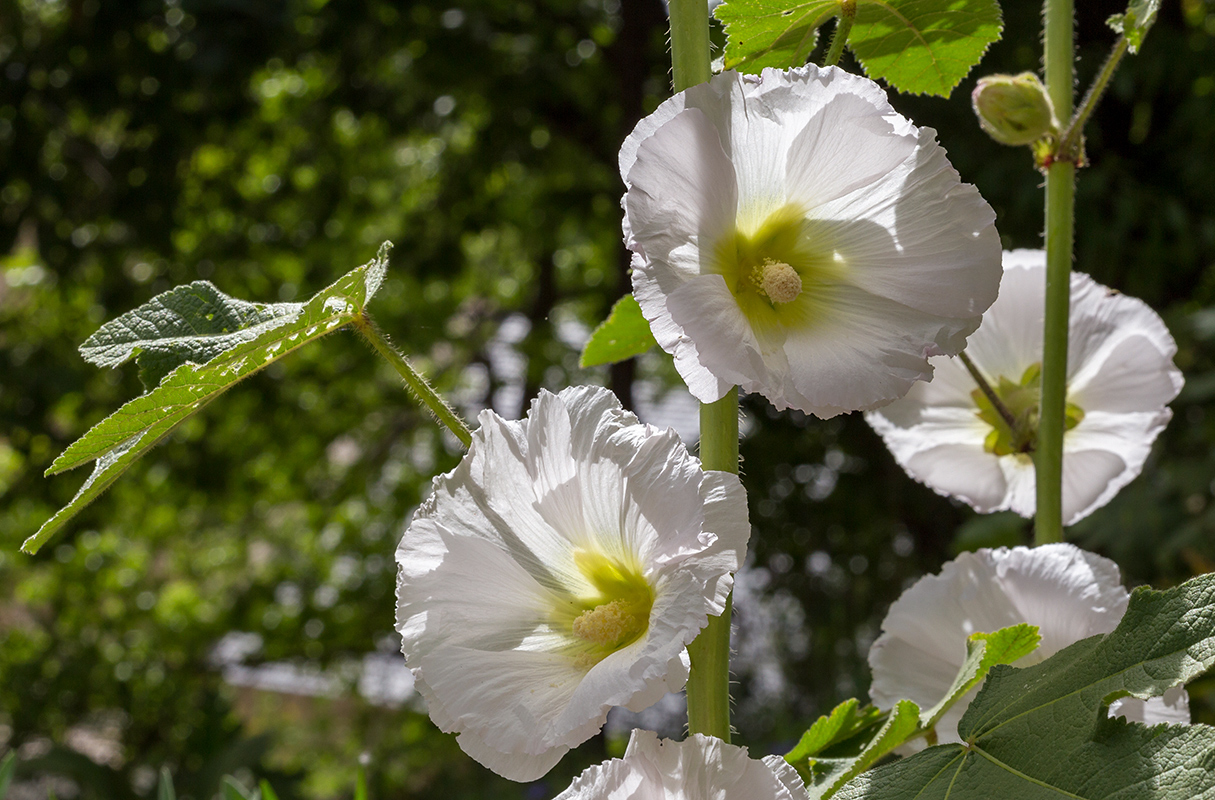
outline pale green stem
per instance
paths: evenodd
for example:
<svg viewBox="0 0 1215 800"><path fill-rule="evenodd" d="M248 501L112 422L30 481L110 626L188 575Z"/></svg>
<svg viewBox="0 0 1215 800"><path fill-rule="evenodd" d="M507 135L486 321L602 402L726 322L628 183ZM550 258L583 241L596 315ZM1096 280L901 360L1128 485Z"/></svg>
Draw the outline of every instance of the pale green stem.
<svg viewBox="0 0 1215 800"><path fill-rule="evenodd" d="M837 19L835 29L829 50L823 62L823 66L832 66L837 65L841 57L855 19L856 9L856 0L844 0L841 4L840 13Z"/></svg>
<svg viewBox="0 0 1215 800"><path fill-rule="evenodd" d="M725 612L720 617L710 617L707 626L688 647L691 665L687 686L689 732L714 736L728 742L730 738L729 703L729 659L730 603L728 599ZM669 0L674 90L678 92L710 79L709 20L707 0ZM732 390L723 399L711 404L702 404L700 415L700 442L702 465L705 470L722 470L738 474L738 403L736 391Z"/></svg>
<svg viewBox="0 0 1215 800"><path fill-rule="evenodd" d="M1062 468L1065 419L1068 320L1073 239L1075 163L1069 160L1054 160L1046 170L1045 237L1047 266L1045 315L1039 427L1035 454L1036 494L1035 544L1063 541L1062 508ZM1046 87L1059 120L1072 117L1074 70L1074 12L1072 0L1045 0L1045 23L1044 50Z"/></svg>
<svg viewBox="0 0 1215 800"><path fill-rule="evenodd" d="M729 658L731 602L727 599L725 611L721 616L709 618L707 626L688 647L691 669L687 685L689 733L703 733L730 742L729 675ZM722 400L700 406L700 456L704 470L718 470L737 474L739 461L738 395L732 388Z"/></svg>
<svg viewBox="0 0 1215 800"><path fill-rule="evenodd" d="M711 69L709 30L709 16L707 0L670 0L669 6L671 47L674 91L679 92L710 79Z"/></svg>
<svg viewBox="0 0 1215 800"><path fill-rule="evenodd" d="M367 312L363 311L352 320L352 325L358 330L377 352L389 362L402 378L410 392L428 407L435 419L449 429L461 442L466 449L471 445L472 435L466 424L446 402L410 364L408 360L395 348Z"/></svg>
<svg viewBox="0 0 1215 800"><path fill-rule="evenodd" d="M1083 128L1106 90L1114 73L1128 49L1129 43L1125 36L1121 35L1086 94L1074 116L1061 136L1057 152L1069 160L1075 161L1079 151L1079 145L1083 132Z"/></svg>
<svg viewBox="0 0 1215 800"><path fill-rule="evenodd" d="M965 352L960 352L959 358L978 386L980 390L1008 426L1015 439L1017 431L1017 422L1015 417L976 366Z"/></svg>

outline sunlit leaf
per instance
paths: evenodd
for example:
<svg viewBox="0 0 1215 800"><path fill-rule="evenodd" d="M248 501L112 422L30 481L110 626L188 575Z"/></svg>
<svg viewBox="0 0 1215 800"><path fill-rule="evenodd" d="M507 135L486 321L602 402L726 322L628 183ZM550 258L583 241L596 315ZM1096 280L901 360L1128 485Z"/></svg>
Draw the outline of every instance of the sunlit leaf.
<svg viewBox="0 0 1215 800"><path fill-rule="evenodd" d="M646 352L657 344L648 322L643 316L639 305L632 295L626 295L616 302L607 318L592 334L581 355L580 366L584 368L623 361Z"/></svg>
<svg viewBox="0 0 1215 800"><path fill-rule="evenodd" d="M1154 23L1160 6L1160 0L1134 0L1130 4L1126 13L1111 16L1108 21L1111 28L1125 36L1131 53L1137 53L1142 44L1143 38Z"/></svg>
<svg viewBox="0 0 1215 800"><path fill-rule="evenodd" d="M146 388L151 389L165 376L182 363L203 364L225 351L243 342L250 341L266 330L288 323L300 314L304 303L259 304L236 299L225 295L209 282L197 281L165 292L138 307L106 323L81 345L80 352L87 361L98 366L115 367L134 357L140 367L140 376Z"/></svg>
<svg viewBox="0 0 1215 800"><path fill-rule="evenodd" d="M63 525L117 479L133 463L185 419L192 416L232 386L298 348L343 326L359 314L383 281L389 247L386 243L373 261L350 272L306 302L297 316L282 319L282 323L232 347L203 365L185 363L175 369L155 389L131 401L92 428L59 456L47 471L48 476L96 460L94 470L73 499L21 545L23 550L32 554Z"/></svg>
<svg viewBox="0 0 1215 800"><path fill-rule="evenodd" d="M990 45L998 39L1003 28L998 0L857 0L855 21L847 43L871 79L882 79L901 92L947 96L980 60ZM726 26L727 38L724 66L754 73L769 66L783 69L802 65L814 46L818 28L841 11L839 0L812 0L792 3L779 0L729 0L714 12Z"/></svg>

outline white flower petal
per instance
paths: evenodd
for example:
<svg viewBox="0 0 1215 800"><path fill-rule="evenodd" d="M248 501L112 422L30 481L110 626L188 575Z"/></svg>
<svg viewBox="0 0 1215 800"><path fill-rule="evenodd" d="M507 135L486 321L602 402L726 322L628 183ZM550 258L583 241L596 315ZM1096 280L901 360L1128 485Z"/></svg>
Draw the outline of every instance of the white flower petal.
<svg viewBox="0 0 1215 800"><path fill-rule="evenodd" d="M971 185L961 183L929 127L918 132L918 145L908 158L876 183L866 186L814 210L814 218L849 223L832 240L832 245L848 267L848 282L872 293L932 315L972 318L982 314L996 299L1001 280L1000 246L992 209Z"/></svg>
<svg viewBox="0 0 1215 800"><path fill-rule="evenodd" d="M624 199L626 243L633 251L633 291L661 347L672 355L692 394L704 403L720 399L735 385L766 395L776 406L826 416L887 403L931 375L927 356L957 353L998 291L1000 268L993 213L970 186L961 185L930 130L920 131L892 110L881 89L868 79L812 66L790 71L765 70L759 77L724 73L669 100L638 126L622 148L620 162L628 189ZM788 312L769 299L757 271L780 263L808 282ZM801 307L814 311L816 324L806 325Z"/></svg>
<svg viewBox="0 0 1215 800"><path fill-rule="evenodd" d="M917 381L929 380L933 372L927 356L959 350L975 324L975 319L948 320L924 313L879 296L848 286L839 286L831 293L832 318L787 329L784 350L788 364L814 364L814 371L791 369L783 387L750 380L741 384L746 391L764 391L777 408L795 407L825 418L853 410L871 408L904 396ZM857 369L860 364L877 365L879 369Z"/></svg>
<svg viewBox="0 0 1215 800"><path fill-rule="evenodd" d="M758 760L749 758L747 748L730 745L715 738L695 733L683 741L660 739L651 731L634 730L624 756L590 767L574 780L555 800L709 800L806 800L808 795L796 771L777 755Z"/></svg>
<svg viewBox="0 0 1215 800"><path fill-rule="evenodd" d="M793 140L787 152L785 175L787 200L809 210L873 183L907 160L916 146L916 137L909 129L902 135L896 134L894 126L868 98L853 94L839 94L814 115L809 122ZM850 130L851 134L847 140L837 134L840 129Z"/></svg>
<svg viewBox="0 0 1215 800"><path fill-rule="evenodd" d="M982 445L966 444L943 445L918 452L907 459L906 466L917 478L941 494L958 497L982 513L998 511L1007 503L1008 481L998 460L990 457L981 449Z"/></svg>
<svg viewBox="0 0 1215 800"><path fill-rule="evenodd" d="M911 699L924 708L932 706L944 696L965 659L967 637L974 632L990 632L1022 622L1037 626L1042 639L1039 648L1016 665L1025 666L1040 662L1078 640L1114 630L1125 611L1130 596L1121 584L1119 571L1114 562L1066 543L1032 547L986 549L964 554L944 565L938 575L926 576L909 588L891 607L868 657L874 675L869 695L880 708L890 708L901 698ZM1188 708L1181 697L1170 694L1148 701L1148 714L1161 713L1160 719L1188 720ZM957 741L956 725L973 696L973 692L952 708L936 727L940 742ZM1111 707L1111 713L1144 714L1144 709L1131 699Z"/></svg>
<svg viewBox="0 0 1215 800"><path fill-rule="evenodd" d="M484 412L468 455L454 471L437 479L431 498L418 510L398 549L398 625L408 663L436 725L457 735L461 747L488 767L516 781L542 776L567 750L598 732L614 704L639 710L683 685L688 671L685 648L713 614L720 613L750 536L745 495L736 475L704 472L673 432L642 425L602 388L578 387L556 395L541 393L523 422L508 422ZM591 645L574 634L573 618L582 610L615 602L584 564L614 564L654 598L643 630L628 644L587 654Z"/></svg>
<svg viewBox="0 0 1215 800"><path fill-rule="evenodd" d="M1082 411L1079 421L1064 437L1063 520L1069 526L1109 502L1118 491L1141 472L1153 442L1172 416L1165 404L1175 398L1183 382L1171 359L1176 349L1161 319L1140 301L1107 290L1082 273L1072 273L1072 283L1068 402ZM931 359L938 373L932 384L914 386L906 397L865 416L883 438L898 463L913 477L940 493L961 498L982 513L1008 509L1030 518L1036 510L1034 469L1029 454L1014 453L996 456L984 443L992 427L977 418L976 383L959 362ZM1005 272L1000 295L970 339L966 353L991 386L997 387L1002 379L1019 385L1029 369L1041 361L1046 258L1042 251L1018 250L1004 254ZM995 472L1003 474L1003 495Z"/></svg>
<svg viewBox="0 0 1215 800"><path fill-rule="evenodd" d="M681 249L681 245L707 237L712 238L732 225L737 211L738 195L734 170L722 147L715 129L700 109L690 108L681 112L640 145L634 165L626 178L631 189L624 200L633 238L644 241L646 254L681 273L680 277L687 278L712 270L712 250Z"/></svg>

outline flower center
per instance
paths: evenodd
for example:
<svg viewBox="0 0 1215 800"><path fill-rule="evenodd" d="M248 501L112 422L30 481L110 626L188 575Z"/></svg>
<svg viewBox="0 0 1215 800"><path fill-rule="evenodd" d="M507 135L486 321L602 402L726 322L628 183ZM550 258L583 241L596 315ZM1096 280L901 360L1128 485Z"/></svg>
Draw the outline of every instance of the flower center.
<svg viewBox="0 0 1215 800"><path fill-rule="evenodd" d="M1011 423L980 389L973 390L971 395L978 408L976 415L993 428L985 438L984 447L987 452L1000 456L1015 454L1032 454L1036 448L1039 420L1041 364L1037 362L1026 369L1019 381L1015 382L1002 375L991 388L1011 417ZM1071 430L1084 418L1084 410L1070 402L1065 405L1065 430Z"/></svg>
<svg viewBox="0 0 1215 800"><path fill-rule="evenodd" d="M830 315L832 290L841 283L846 272L846 262L832 249L833 227L828 223L808 218L798 206L788 205L766 213L757 224L733 229L715 243L708 268L722 275L741 308L753 325L764 326L775 324L787 327L799 327ZM752 219L744 214L739 220Z"/></svg>
<svg viewBox="0 0 1215 800"><path fill-rule="evenodd" d="M595 591L591 595L575 600L570 607L559 612L564 621L558 624L571 634L572 653L578 666L589 668L607 656L639 639L647 631L655 594L648 581L637 567L597 552L581 551L575 555L575 565Z"/></svg>
<svg viewBox="0 0 1215 800"><path fill-rule="evenodd" d="M596 645L617 649L621 643L633 641L648 627L648 618L649 608L620 599L616 599L584 612L573 621L572 630L577 637Z"/></svg>
<svg viewBox="0 0 1215 800"><path fill-rule="evenodd" d="M753 269L753 278L761 293L767 296L773 303L780 304L789 303L799 296L803 287L801 278L796 271L788 264L770 259L766 259L762 266Z"/></svg>

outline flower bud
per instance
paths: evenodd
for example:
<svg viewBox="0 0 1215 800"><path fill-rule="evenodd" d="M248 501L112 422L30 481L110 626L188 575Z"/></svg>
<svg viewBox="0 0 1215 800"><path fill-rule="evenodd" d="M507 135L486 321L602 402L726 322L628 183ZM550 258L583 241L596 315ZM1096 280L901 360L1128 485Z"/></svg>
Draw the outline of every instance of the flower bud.
<svg viewBox="0 0 1215 800"><path fill-rule="evenodd" d="M1027 72L1017 75L992 75L980 79L972 93L972 104L981 126L994 140L1007 145L1028 145L1046 135L1057 131L1052 105L1043 85L1035 74Z"/></svg>

